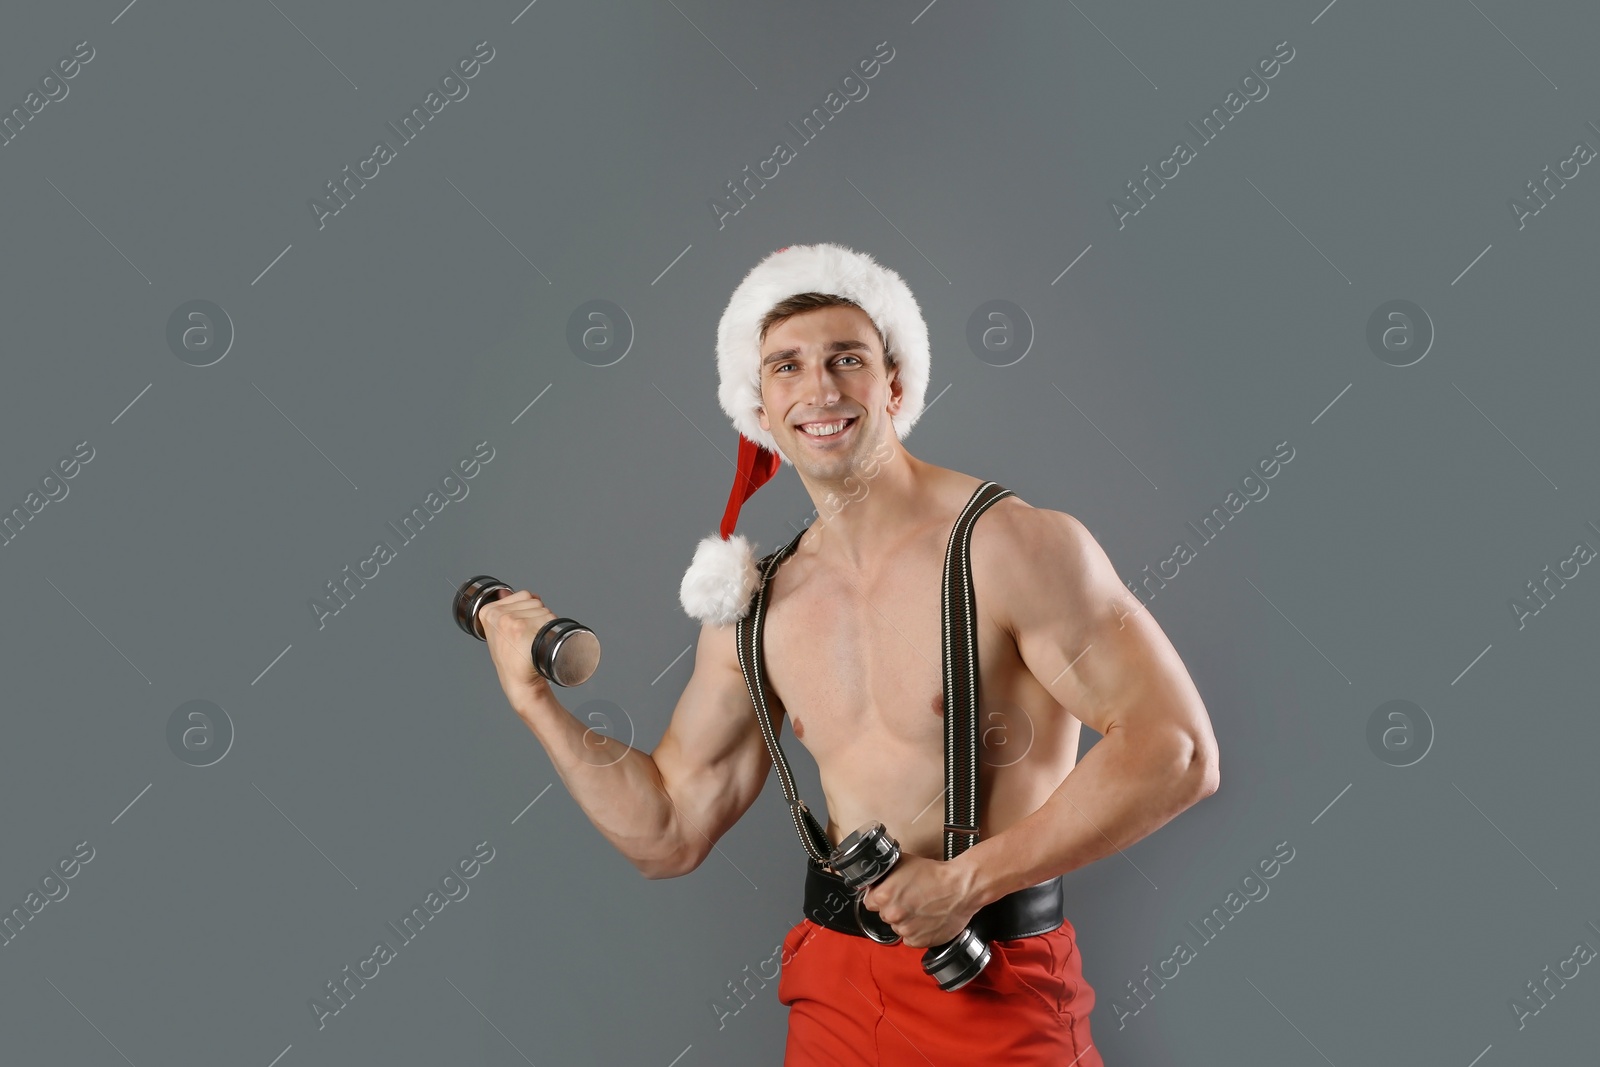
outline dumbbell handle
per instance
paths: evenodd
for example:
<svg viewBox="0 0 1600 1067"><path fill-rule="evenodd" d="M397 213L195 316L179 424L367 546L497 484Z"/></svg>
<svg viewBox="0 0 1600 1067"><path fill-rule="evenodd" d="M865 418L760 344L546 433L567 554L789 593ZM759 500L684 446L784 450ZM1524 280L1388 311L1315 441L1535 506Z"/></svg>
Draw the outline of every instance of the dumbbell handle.
<svg viewBox="0 0 1600 1067"><path fill-rule="evenodd" d="M600 645L592 630L570 618L559 617L549 621L539 630L531 644L530 657L540 674L555 685L572 686L582 684L592 676L600 659ZM483 606L513 591L509 585L489 575L478 575L460 584L452 600L452 614L458 626L469 635L481 641L487 640L479 613Z"/></svg>
<svg viewBox="0 0 1600 1067"><path fill-rule="evenodd" d="M833 852L829 863L843 878L848 886L856 890L855 912L858 925L867 937L882 944L896 944L901 938L890 929L890 936L880 938L863 914L862 903L866 889L888 875L902 855L899 845L887 832L881 822L872 822L851 833ZM982 972L991 957L991 947L967 926L955 937L941 945L929 947L922 956L923 971L936 979L944 991L955 991Z"/></svg>

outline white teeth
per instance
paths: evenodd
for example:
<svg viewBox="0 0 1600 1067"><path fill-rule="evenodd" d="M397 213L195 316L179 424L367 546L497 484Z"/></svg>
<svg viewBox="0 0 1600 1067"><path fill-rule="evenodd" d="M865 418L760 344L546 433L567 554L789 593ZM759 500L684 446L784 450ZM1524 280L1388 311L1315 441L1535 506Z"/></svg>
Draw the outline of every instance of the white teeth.
<svg viewBox="0 0 1600 1067"><path fill-rule="evenodd" d="M813 424L801 427L804 431L811 435L820 437L831 436L842 431L850 420L843 420L838 422Z"/></svg>

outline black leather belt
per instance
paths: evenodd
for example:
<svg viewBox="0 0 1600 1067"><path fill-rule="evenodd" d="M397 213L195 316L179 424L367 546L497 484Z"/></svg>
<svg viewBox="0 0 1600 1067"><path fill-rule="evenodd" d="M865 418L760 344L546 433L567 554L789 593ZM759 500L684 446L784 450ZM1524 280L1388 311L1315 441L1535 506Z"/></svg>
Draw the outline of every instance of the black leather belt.
<svg viewBox="0 0 1600 1067"><path fill-rule="evenodd" d="M973 915L969 925L973 932L984 941L1011 940L1050 932L1060 927L1065 918L1063 880L1059 875L1036 885L1019 890L986 904ZM854 893L840 878L808 858L804 890L803 915L828 929L865 938L855 919Z"/></svg>

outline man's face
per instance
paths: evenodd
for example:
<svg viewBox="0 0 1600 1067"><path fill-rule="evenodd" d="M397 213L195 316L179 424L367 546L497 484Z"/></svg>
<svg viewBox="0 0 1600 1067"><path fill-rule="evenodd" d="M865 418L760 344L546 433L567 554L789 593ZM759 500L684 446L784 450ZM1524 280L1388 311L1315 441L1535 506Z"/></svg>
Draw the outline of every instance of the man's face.
<svg viewBox="0 0 1600 1067"><path fill-rule="evenodd" d="M879 336L869 316L856 307L839 306L807 311L771 327L762 344L760 425L771 433L785 456L800 470L823 481L838 481L855 472L882 442L886 427L893 434L891 415L899 411L902 400L898 372L886 373ZM827 430L840 421L846 423L842 431L821 437L806 430Z"/></svg>

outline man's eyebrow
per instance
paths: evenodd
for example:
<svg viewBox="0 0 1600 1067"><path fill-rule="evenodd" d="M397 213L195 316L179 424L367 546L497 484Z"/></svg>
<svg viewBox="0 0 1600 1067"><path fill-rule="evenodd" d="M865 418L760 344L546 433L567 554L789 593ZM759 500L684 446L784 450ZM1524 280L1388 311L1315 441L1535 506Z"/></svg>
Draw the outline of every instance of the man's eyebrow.
<svg viewBox="0 0 1600 1067"><path fill-rule="evenodd" d="M827 353L836 353L842 351L869 348L865 342L858 340L838 340L827 343L824 347ZM800 353L798 348L790 348L774 352L763 358L762 366L781 360L792 358Z"/></svg>

